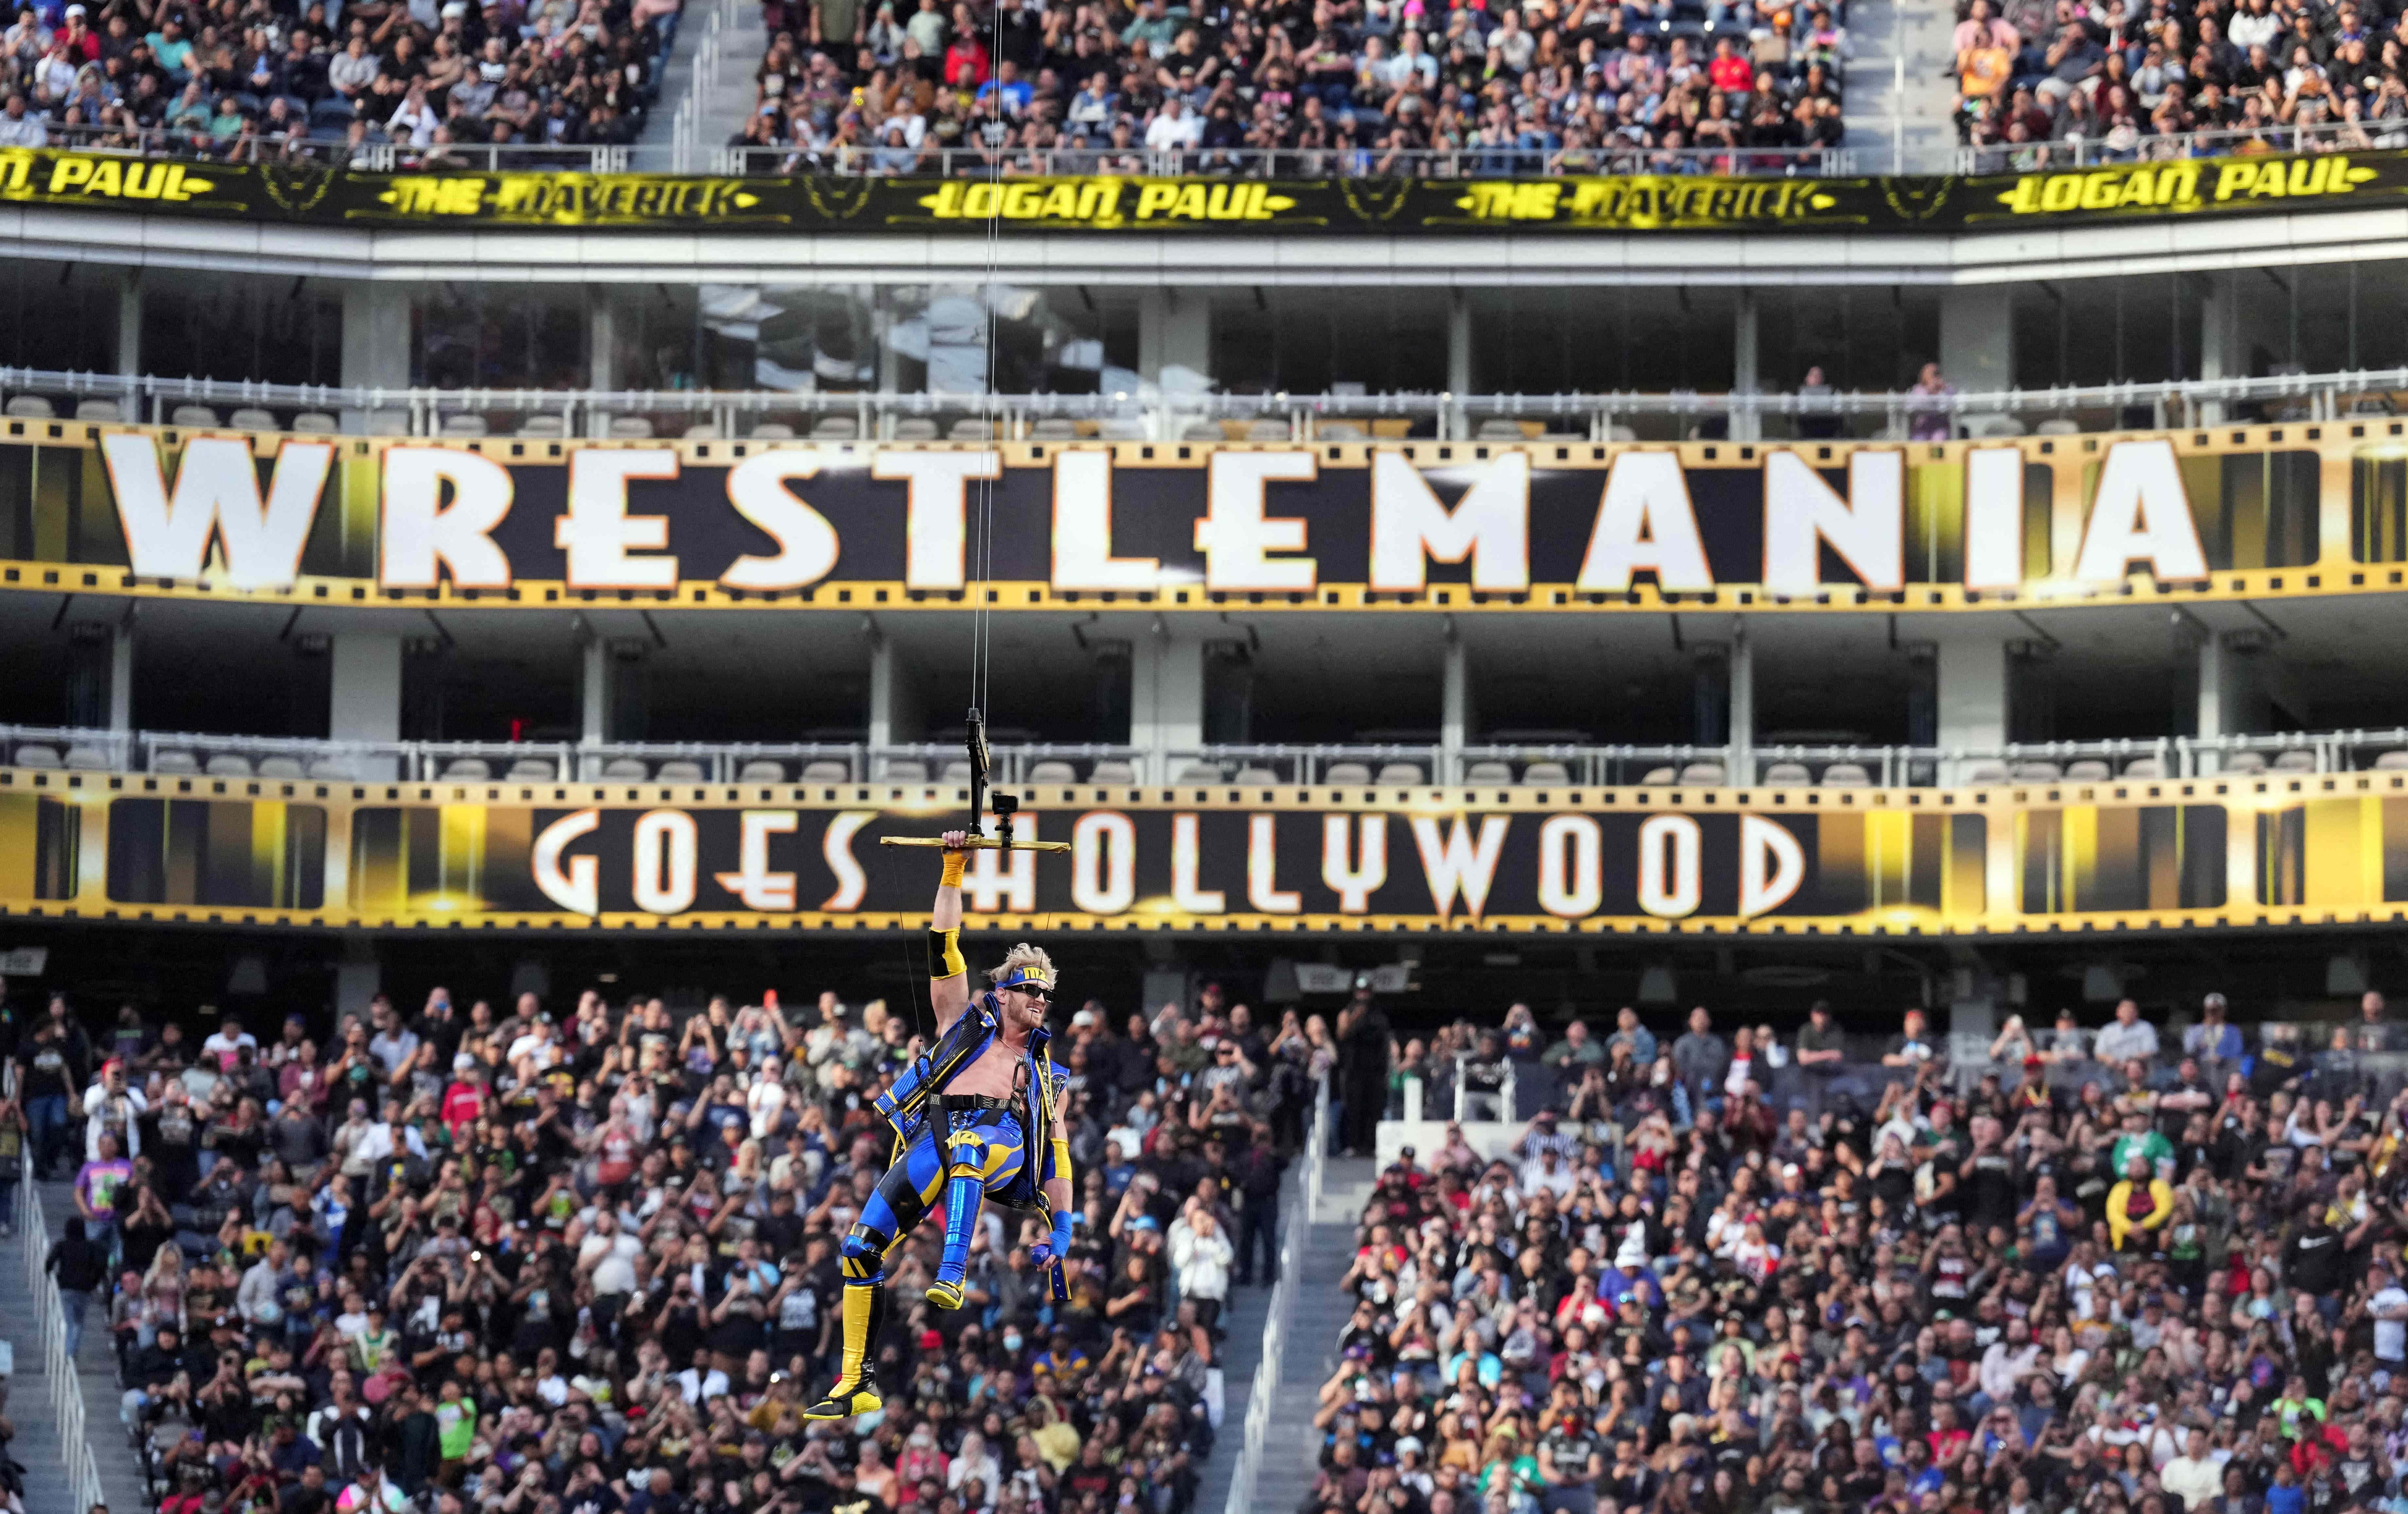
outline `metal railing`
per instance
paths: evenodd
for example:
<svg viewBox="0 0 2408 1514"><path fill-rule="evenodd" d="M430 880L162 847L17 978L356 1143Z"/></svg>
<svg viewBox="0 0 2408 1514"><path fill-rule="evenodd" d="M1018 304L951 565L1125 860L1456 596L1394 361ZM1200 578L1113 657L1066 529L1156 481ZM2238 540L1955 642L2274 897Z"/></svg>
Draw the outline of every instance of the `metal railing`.
<svg viewBox="0 0 2408 1514"><path fill-rule="evenodd" d="M1278 1254L1278 1273L1267 1308L1263 1349L1250 1391L1238 1462L1232 1473L1224 1514L1256 1514L1253 1501L1270 1427L1271 1407L1280 1380L1300 1265L1300 1251L1320 1206L1328 1142L1329 1090L1326 1074L1316 1080L1312 1114L1308 1125L1297 1185L1283 1204Z"/></svg>
<svg viewBox="0 0 2408 1514"><path fill-rule="evenodd" d="M39 1350L65 1470L72 1509L78 1513L107 1504L95 1458L88 1438L85 1407L78 1367L65 1349L65 1324L59 1289L45 1265L51 1243L28 1153L22 1166L14 1218L22 1249L23 1271L39 1325Z"/></svg>
<svg viewBox="0 0 2408 1514"><path fill-rule="evenodd" d="M470 440L489 436L639 440L678 436L827 442L1152 441L1289 443L1407 440L1607 443L1645 440L1905 439L1915 417L1945 417L1954 435L1980 440L2035 434L2395 415L2408 391L2408 368L1925 395L1908 392L1236 395L1159 391L981 396L934 393L664 390L380 388L0 368L10 417L256 430L282 429Z"/></svg>
<svg viewBox="0 0 2408 1514"><path fill-rule="evenodd" d="M143 158L236 164L350 168L365 172L538 171L595 174L628 172L634 163L634 148L618 143L465 142L451 140L444 131L424 146L395 140L378 133L354 142L346 135L312 135L312 114L306 104L280 123L267 116L268 98L236 96L258 116L233 136L215 139L206 128L174 127L165 123L131 130L105 123L45 123L43 146Z"/></svg>
<svg viewBox="0 0 2408 1514"><path fill-rule="evenodd" d="M1456 180L1611 176L1837 177L1853 172L1855 161L1846 148L1650 148L1621 142L1588 147L1539 150L1500 146L1440 150L1369 147L1295 148L1149 149L1141 143L998 148L886 146L875 140L824 145L750 145L721 148L712 158L713 172L723 175L956 178L983 179L993 175L1310 180L1338 178Z"/></svg>
<svg viewBox="0 0 2408 1514"><path fill-rule="evenodd" d="M2028 783L2196 778L2261 772L2275 776L2408 770L2408 728L1960 746L1740 743L1722 745L1485 744L1469 746L1276 744L1179 747L1157 751L1126 744L1002 743L993 746L993 776L999 785L1206 785L1408 788L1420 787L1799 786L1895 788ZM0 763L24 769L248 779L423 782L737 784L966 784L968 766L958 744L362 742L0 726Z"/></svg>
<svg viewBox="0 0 2408 1514"><path fill-rule="evenodd" d="M2408 117L2372 122L2340 122L2128 136L2111 133L2097 137L2074 137L2018 144L1999 143L1958 147L1952 155L1951 171L1962 174L2022 173L2189 159L2211 159L2245 154L2370 151L2408 147Z"/></svg>
<svg viewBox="0 0 2408 1514"><path fill-rule="evenodd" d="M672 171L682 174L697 172L700 166L710 106L720 83L725 61L726 36L736 22L732 7L740 0L713 0L691 60L684 95L680 101L672 123Z"/></svg>

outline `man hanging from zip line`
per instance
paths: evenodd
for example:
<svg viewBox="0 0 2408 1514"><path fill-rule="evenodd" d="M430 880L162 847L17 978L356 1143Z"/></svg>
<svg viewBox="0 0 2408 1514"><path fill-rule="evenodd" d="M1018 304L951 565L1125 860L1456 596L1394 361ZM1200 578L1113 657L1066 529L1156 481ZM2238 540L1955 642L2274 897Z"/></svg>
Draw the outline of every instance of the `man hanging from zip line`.
<svg viewBox="0 0 2408 1514"><path fill-rule="evenodd" d="M1056 984L1052 962L1041 947L1017 944L987 976L994 987L973 997L959 943L967 832L945 832L941 878L931 912L932 996L938 1032L935 1047L914 1060L873 1103L896 1133L896 1155L841 1246L843 1350L839 1377L824 1397L803 1411L805 1420L839 1420L881 1407L874 1359L885 1315L885 1259L942 1197L944 1237L940 1263L925 1296L941 1308L960 1308L969 1249L984 1196L1048 1221L1049 1235L1029 1251L1033 1264L1054 1275L1054 1294L1062 1297L1061 1275L1076 1216L1060 1075L1048 1059L1045 1017Z"/></svg>

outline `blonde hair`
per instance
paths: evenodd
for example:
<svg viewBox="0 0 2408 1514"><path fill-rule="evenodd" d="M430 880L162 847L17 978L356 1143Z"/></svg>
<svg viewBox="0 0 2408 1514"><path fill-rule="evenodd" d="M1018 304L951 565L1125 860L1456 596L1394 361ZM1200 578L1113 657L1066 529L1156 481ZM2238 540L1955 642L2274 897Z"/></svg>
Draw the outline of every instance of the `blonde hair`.
<svg viewBox="0 0 2408 1514"><path fill-rule="evenodd" d="M988 973L990 981L998 985L1018 969L1032 967L1039 970L1049 981L1056 977L1050 956L1044 949L1026 943L1021 943L1012 947L1000 964Z"/></svg>

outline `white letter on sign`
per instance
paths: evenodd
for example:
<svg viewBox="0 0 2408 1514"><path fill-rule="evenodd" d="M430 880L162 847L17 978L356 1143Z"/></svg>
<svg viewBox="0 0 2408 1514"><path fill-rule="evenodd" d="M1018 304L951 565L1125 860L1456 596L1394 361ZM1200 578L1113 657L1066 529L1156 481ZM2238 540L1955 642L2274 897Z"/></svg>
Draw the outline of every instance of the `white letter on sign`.
<svg viewBox="0 0 2408 1514"><path fill-rule="evenodd" d="M1369 585L1380 592L1420 591L1426 584L1428 560L1453 564L1471 558L1473 589L1511 592L1528 588L1529 457L1516 449L1502 454L1479 471L1452 512L1440 501L1421 471L1397 451L1375 452L1372 462Z"/></svg>
<svg viewBox="0 0 2408 1514"><path fill-rule="evenodd" d="M1008 866L998 866L997 858L1005 854L990 849L973 851L963 887L968 909L973 913L993 914L1008 907L1012 914L1030 914L1036 910L1035 853L1022 849L1010 852ZM1019 840L1038 840L1038 815L1024 811L1014 832Z"/></svg>
<svg viewBox="0 0 2408 1514"><path fill-rule="evenodd" d="M1540 858L1539 898L1542 909L1560 918L1583 918L1596 912L1602 901L1601 863L1602 844L1600 829L1595 820L1583 815L1559 815L1550 817L1541 827L1539 840Z"/></svg>
<svg viewBox="0 0 2408 1514"><path fill-rule="evenodd" d="M511 509L514 487L509 472L500 465L476 453L440 447L392 445L384 452L379 579L383 587L437 588L439 564L448 569L453 584L465 588L509 588L512 581L510 563L489 536ZM448 482L453 495L449 508L439 508L441 488Z"/></svg>
<svg viewBox="0 0 2408 1514"><path fill-rule="evenodd" d="M830 913L848 913L857 910L866 895L867 881L865 870L852 853L852 841L857 831L878 817L877 812L843 812L831 818L823 837L823 855L838 885L820 908Z"/></svg>
<svg viewBox="0 0 2408 1514"><path fill-rule="evenodd" d="M1226 912L1226 892L1217 889L1208 890L1200 888L1200 819L1195 812L1173 815L1171 856L1172 897L1174 908L1185 915L1218 915Z"/></svg>
<svg viewBox="0 0 2408 1514"><path fill-rule="evenodd" d="M740 817L738 872L714 873L714 881L723 888L738 897L748 908L764 912L791 912L796 908L796 880L793 872L771 872L768 868L768 842L771 835L791 834L797 830L798 814L792 810L742 811Z"/></svg>
<svg viewBox="0 0 2408 1514"><path fill-rule="evenodd" d="M769 451L751 456L729 470L724 487L732 507L778 543L780 550L775 556L740 555L721 577L720 583L736 589L779 591L805 587L826 576L837 565L839 548L838 535L826 518L785 486L788 480L812 478L822 466L822 455L816 449Z"/></svg>
<svg viewBox="0 0 2408 1514"><path fill-rule="evenodd" d="M1366 814L1355 817L1359 860L1350 864L1349 816L1340 814L1324 816L1324 852L1322 872L1324 884L1340 896L1341 914L1357 915L1368 913L1369 897L1385 884L1387 876L1386 852L1387 816Z"/></svg>
<svg viewBox="0 0 2408 1514"><path fill-rule="evenodd" d="M1826 539L1869 589L1892 593L1903 587L1902 527L1904 460L1901 452L1865 450L1855 452L1849 459L1849 498L1843 501L1801 456L1790 450L1773 452L1766 461L1764 506L1765 588L1784 595L1811 596L1820 589L1819 547Z"/></svg>
<svg viewBox="0 0 2408 1514"><path fill-rule="evenodd" d="M1251 453L1215 452L1208 469L1208 513L1194 525L1194 545L1207 555L1206 587L1213 591L1309 591L1316 585L1316 562L1312 557L1271 558L1268 554L1299 552L1307 545L1306 523L1297 517L1265 517L1265 485L1273 481L1309 482L1317 478L1317 463L1312 454L1294 452Z"/></svg>
<svg viewBox="0 0 2408 1514"><path fill-rule="evenodd" d="M1248 898L1250 905L1261 914L1290 915L1299 913L1302 904L1297 892L1279 889L1276 877L1276 818L1270 814L1256 814L1250 816L1248 857Z"/></svg>
<svg viewBox="0 0 2408 1514"><path fill-rule="evenodd" d="M695 821L681 810L656 810L646 813L635 823L631 894L638 908L658 915L674 915L688 909L695 900L698 849Z"/></svg>
<svg viewBox="0 0 2408 1514"><path fill-rule="evenodd" d="M297 580L298 564L331 468L334 448L326 443L284 442L278 454L264 509L251 444L230 438L208 437L189 440L181 452L172 498L166 493L156 446L147 435L119 432L103 435L100 446L129 552L129 566L137 576L200 578L213 531L223 542L228 581L237 589L289 587Z"/></svg>
<svg viewBox="0 0 2408 1514"><path fill-rule="evenodd" d="M535 838L530 863L537 887L549 899L568 912L588 916L598 916L598 861L589 855L570 858L565 873L560 863L566 845L598 829L598 810L589 808L569 814L548 826Z"/></svg>
<svg viewBox="0 0 2408 1514"><path fill-rule="evenodd" d="M2170 582L2200 579L2209 574L2173 448L2169 440L2116 442L2109 448L2074 571L2077 581L2108 585L2121 581L2130 561L2145 560L2157 580Z"/></svg>
<svg viewBox="0 0 2408 1514"><path fill-rule="evenodd" d="M1668 593L1710 590L1713 585L1678 454L1671 452L1624 452L1611 465L1592 534L1575 586L1584 591L1626 591L1636 570L1653 570L1660 588Z"/></svg>
<svg viewBox="0 0 2408 1514"><path fill-rule="evenodd" d="M1136 835L1133 821L1125 814L1100 810L1081 816L1073 828L1072 897L1075 907L1089 915L1109 916L1125 912L1135 901Z"/></svg>
<svg viewBox="0 0 2408 1514"><path fill-rule="evenodd" d="M1967 589L2004 589L2019 586L2023 574L2023 493L2024 465L2021 450L2011 447L1986 447L1969 450L1966 462L1964 580Z"/></svg>
<svg viewBox="0 0 2408 1514"><path fill-rule="evenodd" d="M1638 901L1642 911L1659 917L1683 917L1695 913L1701 900L1701 836L1697 821L1686 815L1667 814L1653 816L1640 827Z"/></svg>
<svg viewBox="0 0 2408 1514"><path fill-rule="evenodd" d="M1741 870L1739 914L1744 919L1773 911L1792 898L1803 882L1805 864L1803 850L1796 836L1786 827L1756 815L1744 815L1741 823Z"/></svg>
<svg viewBox="0 0 2408 1514"><path fill-rule="evenodd" d="M1476 920L1482 916L1510 823L1510 816L1489 815L1481 820L1476 843L1463 816L1451 818L1447 832L1441 837L1436 818L1417 815L1411 822L1435 911L1442 920L1450 917L1459 894L1466 913Z"/></svg>
<svg viewBox="0 0 2408 1514"><path fill-rule="evenodd" d="M872 477L886 481L908 481L906 586L910 588L946 590L964 587L966 480L993 480L1000 477L1000 454L991 451L968 452L881 452L872 463Z"/></svg>
<svg viewBox="0 0 2408 1514"><path fill-rule="evenodd" d="M566 581L570 587L600 589L669 589L678 584L678 559L673 555L630 557L629 548L658 550L667 545L667 516L627 514L627 484L633 479L669 480L679 476L679 454L666 448L622 450L581 449L572 454L569 463L566 512L555 521L555 545L566 552Z"/></svg>
<svg viewBox="0 0 2408 1514"><path fill-rule="evenodd" d="M1052 582L1055 588L1080 590L1140 590L1154 588L1159 581L1159 559L1152 557L1120 557L1112 555L1113 505L1111 456L1110 451L1074 450L1057 454L1054 469Z"/></svg>

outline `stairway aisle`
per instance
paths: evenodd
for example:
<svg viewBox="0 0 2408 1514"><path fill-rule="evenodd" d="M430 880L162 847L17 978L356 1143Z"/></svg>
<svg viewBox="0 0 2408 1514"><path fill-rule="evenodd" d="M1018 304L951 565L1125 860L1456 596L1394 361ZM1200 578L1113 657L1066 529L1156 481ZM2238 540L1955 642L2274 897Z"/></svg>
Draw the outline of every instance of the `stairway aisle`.
<svg viewBox="0 0 2408 1514"><path fill-rule="evenodd" d="M1953 7L1896 0L1850 0L1847 14L1848 50L1843 66L1845 142L1856 173L1947 173L1957 140L1951 116L1956 94L1948 77L1955 22Z"/></svg>
<svg viewBox="0 0 2408 1514"><path fill-rule="evenodd" d="M24 1500L27 1510L41 1514L54 1510L68 1514L72 1492L66 1476L59 1425L51 1406L32 1291L23 1284L22 1274L0 1287L0 1335L12 1346L15 1370L8 1381L7 1414L17 1431L6 1452L24 1467ZM20 1236L20 1249L32 1244Z"/></svg>
<svg viewBox="0 0 2408 1514"><path fill-rule="evenodd" d="M87 1314L85 1330L77 1363L85 1409L87 1435L110 1514L142 1514L149 1507L140 1465L120 1422L117 1367L105 1299L95 1299ZM38 1185L46 1224L53 1237L64 1233L64 1222L74 1212L71 1186L64 1181ZM46 1509L66 1507L63 1502L45 1506L28 1499L29 1514L45 1514ZM12 1298L6 1302L30 1315L30 1298ZM53 1428L50 1463L60 1464ZM19 1350L20 1373L25 1368L25 1352ZM20 1454L18 1460L31 1464L32 1458ZM20 1338L12 1327L10 1339ZM18 1408L12 1394L11 1410Z"/></svg>
<svg viewBox="0 0 2408 1514"><path fill-rule="evenodd" d="M1371 1159L1331 1160L1326 1167L1322 1201L1302 1245L1297 1294L1271 1404L1270 1427L1255 1485L1254 1514L1287 1514L1310 1498L1322 1436L1312 1424L1320 1388L1336 1369L1338 1339L1352 1313L1352 1299L1337 1286L1353 1262L1355 1221L1371 1191L1377 1172ZM1211 1506L1198 1503L1206 1514L1215 1514Z"/></svg>

